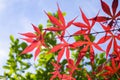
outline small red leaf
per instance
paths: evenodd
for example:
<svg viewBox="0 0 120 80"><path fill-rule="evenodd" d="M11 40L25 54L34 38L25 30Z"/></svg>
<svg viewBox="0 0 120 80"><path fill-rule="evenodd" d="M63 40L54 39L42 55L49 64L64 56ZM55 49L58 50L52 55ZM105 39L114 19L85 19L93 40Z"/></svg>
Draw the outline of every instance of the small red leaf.
<svg viewBox="0 0 120 80"><path fill-rule="evenodd" d="M97 44L101 44L106 42L107 40L111 38L111 36L103 36L97 43Z"/></svg>
<svg viewBox="0 0 120 80"><path fill-rule="evenodd" d="M61 41L63 40L65 33L65 29L61 34L61 36L59 37Z"/></svg>
<svg viewBox="0 0 120 80"><path fill-rule="evenodd" d="M53 74L51 78L49 79L51 80L55 80L53 79L58 77L60 80L62 77L62 76L59 71L61 67L58 63L56 63L52 62L52 66L53 65L55 71L50 73Z"/></svg>
<svg viewBox="0 0 120 80"><path fill-rule="evenodd" d="M73 34L74 35L79 35L84 34L82 35L87 34L85 33L89 30L86 29L82 29L78 31Z"/></svg>
<svg viewBox="0 0 120 80"><path fill-rule="evenodd" d="M22 35L26 37L33 38L37 37L36 36L36 35L30 32L26 32L28 33L20 33L20 35Z"/></svg>
<svg viewBox="0 0 120 80"><path fill-rule="evenodd" d="M58 7L58 14L59 18L63 25L64 27L65 25L65 21L62 13L59 7L59 5L57 5Z"/></svg>
<svg viewBox="0 0 120 80"><path fill-rule="evenodd" d="M35 31L39 34L41 34L40 29L34 25L32 24L33 27Z"/></svg>
<svg viewBox="0 0 120 80"><path fill-rule="evenodd" d="M86 73L87 79L88 80L92 80L90 76L87 74Z"/></svg>
<svg viewBox="0 0 120 80"><path fill-rule="evenodd" d="M110 10L109 6L103 1L101 0L101 5L104 12L110 16L112 16Z"/></svg>
<svg viewBox="0 0 120 80"><path fill-rule="evenodd" d="M55 70L59 70L61 66L62 65L57 64L59 63L51 62L55 69Z"/></svg>
<svg viewBox="0 0 120 80"><path fill-rule="evenodd" d="M91 45L90 48L90 58L92 65L94 62L94 51Z"/></svg>
<svg viewBox="0 0 120 80"><path fill-rule="evenodd" d="M57 61L57 62L61 62L60 61L64 53L65 49L66 48L62 48L58 54Z"/></svg>
<svg viewBox="0 0 120 80"><path fill-rule="evenodd" d="M101 23L101 27L105 30L106 34L105 35L106 37L108 33L112 35L113 33L111 31L111 26L108 25L106 26L102 24Z"/></svg>
<svg viewBox="0 0 120 80"><path fill-rule="evenodd" d="M105 66L105 70L107 70L113 72L112 68L109 66Z"/></svg>
<svg viewBox="0 0 120 80"><path fill-rule="evenodd" d="M113 46L114 49L117 49L118 45L116 39L114 39Z"/></svg>
<svg viewBox="0 0 120 80"><path fill-rule="evenodd" d="M58 27L62 27L62 26L57 18L45 12L52 23L58 26Z"/></svg>
<svg viewBox="0 0 120 80"><path fill-rule="evenodd" d="M38 47L35 52L34 56L34 60L35 60L37 56L38 56L40 52L40 47L42 46L38 46Z"/></svg>
<svg viewBox="0 0 120 80"><path fill-rule="evenodd" d="M99 44L93 43L94 47L99 50L101 51L105 51L99 46L97 45Z"/></svg>
<svg viewBox="0 0 120 80"><path fill-rule="evenodd" d="M38 42L32 42L34 43L30 43L32 44L30 45L24 49L24 51L20 54L25 54L33 50L38 44Z"/></svg>
<svg viewBox="0 0 120 80"><path fill-rule="evenodd" d="M62 80L77 80L70 75L64 74L63 74Z"/></svg>
<svg viewBox="0 0 120 80"><path fill-rule="evenodd" d="M95 21L100 22L104 22L111 19L112 18L102 16L99 16L89 19Z"/></svg>
<svg viewBox="0 0 120 80"><path fill-rule="evenodd" d="M117 71L116 65L114 59L111 59L112 67L115 72Z"/></svg>
<svg viewBox="0 0 120 80"><path fill-rule="evenodd" d="M82 46L83 44L87 44L87 43L82 41L78 41L76 42L75 42L71 44L72 46L70 47L74 48Z"/></svg>
<svg viewBox="0 0 120 80"><path fill-rule="evenodd" d="M68 62L70 65L74 65L74 61L71 59L70 58Z"/></svg>
<svg viewBox="0 0 120 80"><path fill-rule="evenodd" d="M79 65L80 62L85 55L85 53L84 52L80 52L78 55L77 61L76 62L76 66Z"/></svg>
<svg viewBox="0 0 120 80"><path fill-rule="evenodd" d="M74 22L73 25L74 25L81 28L87 28L87 25L84 24L80 22Z"/></svg>
<svg viewBox="0 0 120 80"><path fill-rule="evenodd" d="M113 0L112 5L113 16L114 15L115 15L117 7L118 7L118 0Z"/></svg>
<svg viewBox="0 0 120 80"><path fill-rule="evenodd" d="M55 46L51 49L50 53L51 52L55 52L62 48L64 45L65 44L59 44Z"/></svg>
<svg viewBox="0 0 120 80"><path fill-rule="evenodd" d="M55 77L56 79L57 75L58 74L52 73L54 74L50 79L50 80L54 80Z"/></svg>
<svg viewBox="0 0 120 80"><path fill-rule="evenodd" d="M75 18L68 22L67 26L65 27L67 28L72 25L75 20L77 17L75 17Z"/></svg>
<svg viewBox="0 0 120 80"><path fill-rule="evenodd" d="M32 43L34 40L30 38L20 38L30 43Z"/></svg>
<svg viewBox="0 0 120 80"><path fill-rule="evenodd" d="M115 17L119 17L120 15L120 10L116 15Z"/></svg>
<svg viewBox="0 0 120 80"><path fill-rule="evenodd" d="M110 51L112 44L112 38L111 40L107 47L106 52L106 57L107 57Z"/></svg>
<svg viewBox="0 0 120 80"><path fill-rule="evenodd" d="M85 53L86 53L86 52L88 49L89 45L87 45L80 51Z"/></svg>
<svg viewBox="0 0 120 80"><path fill-rule="evenodd" d="M87 25L91 25L90 24L87 18L81 8L80 9L82 16L82 17L84 21Z"/></svg>
<svg viewBox="0 0 120 80"><path fill-rule="evenodd" d="M54 27L49 27L51 28L47 28L43 30L54 31L60 31L62 29Z"/></svg>
<svg viewBox="0 0 120 80"><path fill-rule="evenodd" d="M70 54L69 48L67 46L66 51L66 56L67 60L69 60Z"/></svg>
<svg viewBox="0 0 120 80"><path fill-rule="evenodd" d="M41 43L44 47L48 48L49 47L45 44L44 37L46 35L46 31L45 30L42 36L41 34Z"/></svg>
<svg viewBox="0 0 120 80"><path fill-rule="evenodd" d="M102 16L98 16L96 20L98 22L103 22L111 19L112 18Z"/></svg>

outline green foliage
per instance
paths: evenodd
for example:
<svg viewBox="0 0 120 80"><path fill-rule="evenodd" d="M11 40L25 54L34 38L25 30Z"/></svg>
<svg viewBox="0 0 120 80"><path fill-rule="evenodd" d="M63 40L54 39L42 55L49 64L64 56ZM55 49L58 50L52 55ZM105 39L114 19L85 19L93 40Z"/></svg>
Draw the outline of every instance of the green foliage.
<svg viewBox="0 0 120 80"><path fill-rule="evenodd" d="M23 51L23 48L24 50L27 45L25 42L20 43L18 39L14 39L14 38L11 34L10 38L11 42L10 48L9 57L7 61L5 66L2 67L6 70L5 71L4 74L6 78L10 78L10 80L15 80L22 79L23 78L21 74L23 74L26 70L30 68L31 64L27 61L24 60L29 60L33 57L32 56L31 54L20 55L21 51Z"/></svg>
<svg viewBox="0 0 120 80"><path fill-rule="evenodd" d="M52 33L54 32L48 32L45 37L45 42L48 46L52 46L56 45L56 41L57 42L55 38L55 34Z"/></svg>
<svg viewBox="0 0 120 80"><path fill-rule="evenodd" d="M28 45L24 42L21 42L20 44L19 39L14 39L14 37L12 36L10 36L11 43L10 44L10 48L9 57L6 63L7 64L3 66L4 70L5 70L4 72L4 76L0 76L0 79L4 79L4 78L8 80L8 79L11 80L49 80L51 76L50 72L54 71L53 70L53 67L51 63L53 61L55 61L54 55L50 53L48 55L47 52L49 50L45 49L42 49L38 59L37 61L38 62L33 65L34 64L30 64L33 62L29 61L32 59L32 54L26 54L22 55L20 54L27 46ZM51 38L50 36L53 36L52 33L48 33L47 35L51 35L49 36L45 36L49 39ZM49 45L55 45L55 43L49 43L49 42L48 40ZM33 69L34 71L29 72L29 71L31 68L35 68ZM46 76L48 77L45 77Z"/></svg>

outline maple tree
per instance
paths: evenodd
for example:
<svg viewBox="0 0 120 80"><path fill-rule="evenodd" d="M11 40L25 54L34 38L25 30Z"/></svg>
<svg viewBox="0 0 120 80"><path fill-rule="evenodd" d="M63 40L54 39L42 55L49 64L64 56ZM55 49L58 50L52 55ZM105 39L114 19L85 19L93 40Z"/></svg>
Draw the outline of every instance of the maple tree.
<svg viewBox="0 0 120 80"><path fill-rule="evenodd" d="M96 17L91 18L87 18L85 14L81 8L80 7L80 12L84 23L80 21L76 21L76 20L79 16L66 23L63 13L60 8L58 4L57 5L58 9L56 14L55 15L48 13L45 10L45 13L48 17L50 25L47 25L47 27L36 26L32 24L33 27L35 31L34 33L29 32L27 33L19 33L22 35L26 37L27 38L22 38L22 39L31 44L29 46L22 48L25 49L19 52L21 56L26 55L30 52L34 50L36 48L34 56L34 60L39 56L38 62L42 62L41 59L41 55L43 56L42 58L45 59L42 64L46 64L46 68L52 65L52 68L48 69L51 72L47 75L51 76L48 78L51 80L87 80L85 79L92 80L110 80L108 79L119 80L120 78L120 30L120 26L119 22L120 18L120 11L118 8L117 10L119 1L117 0L113 0L112 5L110 11L110 8L106 2L102 0L100 0L102 9L104 13L105 13L109 16L99 16L99 11ZM72 34L71 35L67 29L72 27L70 26L74 26L80 29ZM103 29L103 31L92 31L94 28L96 23L100 23L99 24ZM105 34L96 42L96 36L99 36L100 32ZM74 42L70 43L68 39L72 37L74 37ZM91 70L90 71L86 70L85 66L91 66ZM106 48L102 48L101 45L106 45L107 47ZM99 50L100 56L97 54L96 49ZM46 59L45 55L46 56L48 57ZM40 78L35 78L38 79Z"/></svg>

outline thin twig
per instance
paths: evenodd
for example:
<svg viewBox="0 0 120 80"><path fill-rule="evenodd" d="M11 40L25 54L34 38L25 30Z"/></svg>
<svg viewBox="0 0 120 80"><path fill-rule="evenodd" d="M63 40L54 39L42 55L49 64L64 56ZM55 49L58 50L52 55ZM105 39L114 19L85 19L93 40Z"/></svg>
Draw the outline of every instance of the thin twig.
<svg viewBox="0 0 120 80"><path fill-rule="evenodd" d="M83 35L87 35L96 34L103 33L107 32L116 31L120 30L120 28L118 29L109 30L103 31L95 32L88 34L81 34ZM78 36L80 35L78 35L71 35L67 36L60 36L65 38L68 37Z"/></svg>

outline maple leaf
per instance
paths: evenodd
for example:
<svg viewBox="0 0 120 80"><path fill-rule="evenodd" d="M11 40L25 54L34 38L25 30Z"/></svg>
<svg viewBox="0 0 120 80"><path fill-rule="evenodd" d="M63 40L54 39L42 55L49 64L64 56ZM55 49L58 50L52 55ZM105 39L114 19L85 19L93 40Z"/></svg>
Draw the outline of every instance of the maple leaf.
<svg viewBox="0 0 120 80"><path fill-rule="evenodd" d="M78 65L79 64L81 59L85 56L85 54L88 50L89 47L90 49L90 55L91 63L94 63L94 51L93 46L97 49L101 51L105 51L97 44L99 43L96 43L92 42L88 36L89 35L85 35L85 37L84 35L85 41L82 41L80 44L78 41L77 47L79 45L81 45L79 46L84 45L82 49L81 49L77 59L76 65ZM76 41L76 43L77 43L77 42Z"/></svg>
<svg viewBox="0 0 120 80"><path fill-rule="evenodd" d="M85 52L80 52L78 55L78 57L76 62L76 66L79 65L80 61L82 60L85 55Z"/></svg>
<svg viewBox="0 0 120 80"><path fill-rule="evenodd" d="M106 32L106 35L101 38L97 43L100 44L107 42L109 39L110 41L107 46L106 53L106 57L107 57L109 53L112 46L113 44L113 50L117 48L118 48L117 40L120 40L120 36L119 38L118 34L113 34L113 33L109 31L110 32ZM105 31L107 31L111 28L105 26L102 24L101 25Z"/></svg>
<svg viewBox="0 0 120 80"><path fill-rule="evenodd" d="M58 51L59 49L57 60L57 62L61 62L60 61L64 53L65 50L66 52L66 56L67 60L69 60L70 54L70 53L69 49L72 45L68 43L63 39L61 43L56 45L57 46L55 46L49 51L53 53Z"/></svg>
<svg viewBox="0 0 120 80"><path fill-rule="evenodd" d="M78 69L76 65L75 65L73 60L71 58L70 60L69 58L67 67L69 70L69 74L72 76L76 69L77 71Z"/></svg>
<svg viewBox="0 0 120 80"><path fill-rule="evenodd" d="M117 62L120 64L120 53L119 55L120 51L119 49L120 49L119 47L116 47L114 51L113 50L112 54L108 55L111 57L109 58L112 58ZM119 65L119 67L120 67L120 66Z"/></svg>
<svg viewBox="0 0 120 80"><path fill-rule="evenodd" d="M29 33L19 33L22 35L26 37L27 38L22 38L24 41L25 39L25 41L30 43L30 45L25 48L22 52L21 54L27 54L27 53L32 51L36 48L37 48L34 55L34 60L35 60L37 56L38 56L40 52L40 48L43 46L46 47L45 43L44 42L44 37L46 32L43 33L43 35L39 28L32 24L33 27L35 31L35 33L27 32Z"/></svg>
<svg viewBox="0 0 120 80"><path fill-rule="evenodd" d="M88 80L92 80L90 76L88 75L90 74L86 74Z"/></svg>
<svg viewBox="0 0 120 80"><path fill-rule="evenodd" d="M62 79L60 80L77 80L71 76L72 75L63 74Z"/></svg>
<svg viewBox="0 0 120 80"><path fill-rule="evenodd" d="M51 31L55 31L53 32L60 31L61 31L61 38L65 37L64 36L65 32L67 28L71 26L74 21L77 17L70 21L66 24L66 22L62 13L59 7L59 5L57 5L58 7L58 18L57 18L52 15L45 12L47 15L52 24L56 25L54 26L52 26L48 28L47 28L43 30ZM61 40L62 40L63 39L61 39Z"/></svg>
<svg viewBox="0 0 120 80"><path fill-rule="evenodd" d="M82 18L85 23L77 22L73 22L73 26L74 25L80 28L80 30L74 33L74 35L85 34L90 34L91 30L95 23L95 20L94 22L93 20L91 25L88 19L82 10L81 8L80 10L82 17Z"/></svg>
<svg viewBox="0 0 120 80"><path fill-rule="evenodd" d="M90 19L93 20L94 20L98 22L102 22L109 21L108 25L111 27L112 27L114 22L116 21L114 20L118 20L117 19L120 15L120 9L117 14L116 10L117 12L118 2L119 4L118 0L113 0L112 5L111 9L112 7L112 13L110 10L110 6L109 8L108 4L106 4L103 0L99 0L101 1L102 10L109 16L105 17L107 16L97 16L93 18Z"/></svg>
<svg viewBox="0 0 120 80"><path fill-rule="evenodd" d="M104 68L104 70L107 70L102 74L100 75L104 76L113 75L118 71L120 70L120 67L116 65L115 60L113 59L111 59L111 66L107 66L107 64Z"/></svg>
<svg viewBox="0 0 120 80"><path fill-rule="evenodd" d="M50 74L54 74L53 75L50 79L51 80L55 80L53 79L58 77L60 80L62 77L62 75L60 73L60 68L61 68L60 64L53 62L52 63L52 64L54 68L55 71Z"/></svg>

